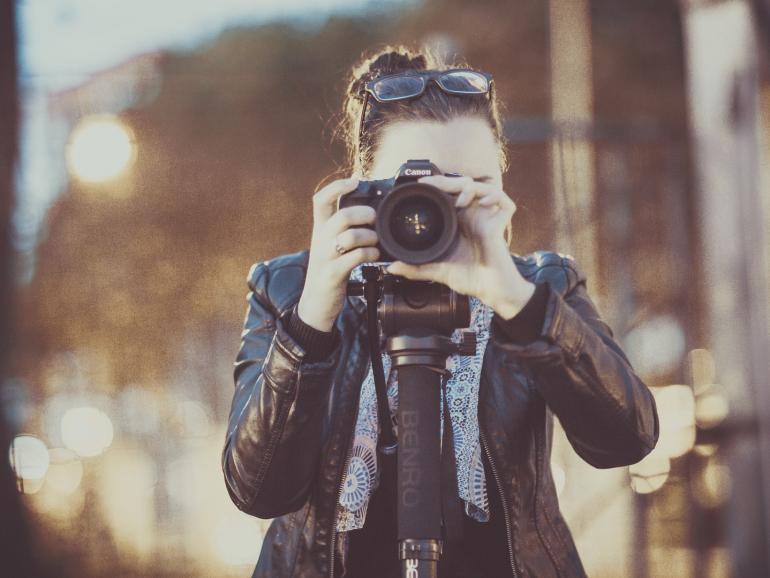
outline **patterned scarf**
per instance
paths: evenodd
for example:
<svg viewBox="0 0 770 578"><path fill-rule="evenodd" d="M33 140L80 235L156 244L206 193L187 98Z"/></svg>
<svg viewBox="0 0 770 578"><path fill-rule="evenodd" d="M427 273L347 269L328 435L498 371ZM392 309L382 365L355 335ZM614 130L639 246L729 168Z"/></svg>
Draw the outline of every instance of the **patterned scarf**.
<svg viewBox="0 0 770 578"><path fill-rule="evenodd" d="M470 297L471 329L476 332L476 356L461 356L453 353L446 361L450 374L446 384L446 393L452 428L459 497L463 501L466 514L481 523L489 520L489 508L484 467L482 459L478 420L478 396L482 362L489 336L493 310L476 298ZM369 498L379 485L378 457L377 453L378 423L377 401L372 369L370 360L367 375L363 381L352 448L340 498L336 530L341 533L364 527ZM395 420L398 404L397 371L391 372L391 357L383 350L382 359L391 419ZM361 264L351 272L351 280L362 281ZM464 329L457 329L452 336L452 340L459 343ZM444 404L442 395L442 426Z"/></svg>

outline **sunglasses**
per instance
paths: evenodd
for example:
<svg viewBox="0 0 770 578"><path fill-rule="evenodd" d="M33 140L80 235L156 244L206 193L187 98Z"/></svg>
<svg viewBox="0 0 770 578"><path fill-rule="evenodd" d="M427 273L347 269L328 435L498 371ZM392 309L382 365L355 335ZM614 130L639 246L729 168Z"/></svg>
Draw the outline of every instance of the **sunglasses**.
<svg viewBox="0 0 770 578"><path fill-rule="evenodd" d="M421 96L432 81L446 93L456 95L474 95L491 94L493 83L493 79L490 74L468 69L451 69L443 71L410 71L384 76L367 82L361 89L359 95L364 98L359 126L359 142L362 135L369 96L382 103L411 99Z"/></svg>

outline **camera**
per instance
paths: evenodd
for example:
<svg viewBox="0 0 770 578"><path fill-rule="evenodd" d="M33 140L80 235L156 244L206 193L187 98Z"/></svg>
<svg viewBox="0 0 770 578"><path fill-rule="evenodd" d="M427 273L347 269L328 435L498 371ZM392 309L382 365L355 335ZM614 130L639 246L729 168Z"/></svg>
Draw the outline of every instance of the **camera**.
<svg viewBox="0 0 770 578"><path fill-rule="evenodd" d="M421 264L440 260L450 252L458 241L459 233L457 211L454 198L447 193L433 186L417 182L420 177L443 173L427 159L412 159L403 164L392 178L369 181L361 181L356 189L339 197L336 210L351 206L366 205L373 207L377 214L373 229L377 232L380 261L401 261L413 264ZM446 176L458 176L453 173Z"/></svg>

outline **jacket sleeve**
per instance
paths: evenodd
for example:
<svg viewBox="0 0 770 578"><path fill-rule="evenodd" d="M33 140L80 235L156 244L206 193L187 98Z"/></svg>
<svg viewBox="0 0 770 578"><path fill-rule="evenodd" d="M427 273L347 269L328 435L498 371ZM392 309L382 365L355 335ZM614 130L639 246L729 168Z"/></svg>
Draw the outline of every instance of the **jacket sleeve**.
<svg viewBox="0 0 770 578"><path fill-rule="evenodd" d="M322 450L323 422L334 370L340 354L339 340L331 353L325 359L310 362L306 358L306 353L287 330L287 321L293 309L287 309L281 313L275 309L268 297L269 271L263 262L253 266L249 274L248 308L234 370L235 390L222 458L222 467L229 494L238 508L260 518L276 517L299 509L308 497Z"/></svg>
<svg viewBox="0 0 770 578"><path fill-rule="evenodd" d="M526 344L516 344L499 331L492 330L492 337L498 346L513 353L531 369L537 389L561 423L572 446L585 461L598 468L609 468L636 463L651 451L657 442L659 431L658 415L653 397L647 386L635 373L628 359L614 338L612 330L600 317L586 290L586 279L571 257L557 256L560 262L557 266L563 268L565 281L571 288L565 292L549 285L543 324L536 339Z"/></svg>

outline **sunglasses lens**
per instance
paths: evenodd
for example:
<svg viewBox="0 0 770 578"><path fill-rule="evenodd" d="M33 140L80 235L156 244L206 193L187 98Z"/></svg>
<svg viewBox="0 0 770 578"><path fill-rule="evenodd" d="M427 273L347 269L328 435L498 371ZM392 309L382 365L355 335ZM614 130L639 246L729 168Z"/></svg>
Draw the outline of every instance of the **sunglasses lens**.
<svg viewBox="0 0 770 578"><path fill-rule="evenodd" d="M412 97L421 93L423 89L425 80L421 77L413 76L401 76L381 79L373 85L372 90L376 98L381 101L386 101L397 100Z"/></svg>
<svg viewBox="0 0 770 578"><path fill-rule="evenodd" d="M483 94L489 91L489 83L486 77L473 71L452 71L440 76L439 81L444 90L455 93L470 94Z"/></svg>

